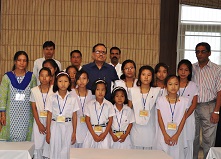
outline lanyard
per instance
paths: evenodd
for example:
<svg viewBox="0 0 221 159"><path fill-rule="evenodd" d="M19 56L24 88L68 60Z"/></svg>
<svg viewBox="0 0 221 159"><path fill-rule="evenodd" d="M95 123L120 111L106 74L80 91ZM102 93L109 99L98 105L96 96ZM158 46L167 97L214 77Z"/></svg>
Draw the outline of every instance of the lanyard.
<svg viewBox="0 0 221 159"><path fill-rule="evenodd" d="M45 110L45 103L46 103L47 96L49 91L49 88L48 88L48 91L47 90L46 97L44 98L43 93L42 93L42 88L40 84L41 95L42 94L43 105L44 104L44 110ZM49 86L50 87L50 86Z"/></svg>
<svg viewBox="0 0 221 159"><path fill-rule="evenodd" d="M100 118L103 110L104 104L102 106L101 111L99 115L98 117L98 115L96 107L96 102L93 104L95 105L95 109L98 122L98 126L99 124Z"/></svg>
<svg viewBox="0 0 221 159"><path fill-rule="evenodd" d="M80 100L82 112L82 113L84 117L84 107L86 99L86 96L87 92L85 93L85 97L83 103L82 103L79 91L78 89L79 100Z"/></svg>
<svg viewBox="0 0 221 159"><path fill-rule="evenodd" d="M161 93L160 97L161 96L162 96L164 92L164 88L162 89L161 87L161 91L160 89Z"/></svg>
<svg viewBox="0 0 221 159"><path fill-rule="evenodd" d="M123 109L122 111L120 121L119 123L117 115L116 113L117 113L115 108L115 112L118 125L119 129L120 132L120 130L121 124L123 112Z"/></svg>
<svg viewBox="0 0 221 159"><path fill-rule="evenodd" d="M60 116L63 112L64 108L65 107L68 95L66 96L64 104L62 110L61 109L60 104L58 99L58 95L57 94L57 99L60 113Z"/></svg>
<svg viewBox="0 0 221 159"><path fill-rule="evenodd" d="M144 106L143 110L145 110L145 109L147 98L149 94L148 93L145 99L144 100L143 94L142 92L142 96L143 108Z"/></svg>
<svg viewBox="0 0 221 159"><path fill-rule="evenodd" d="M179 96L183 96L183 95L188 84L188 81L186 85L187 86L185 86L183 91L181 95L180 94L180 89L179 92Z"/></svg>
<svg viewBox="0 0 221 159"><path fill-rule="evenodd" d="M177 101L177 97L174 105L174 108L172 112L172 107L170 102L169 99L168 97L168 99L169 103L172 117L172 122L173 124L173 120L175 109L175 108Z"/></svg>

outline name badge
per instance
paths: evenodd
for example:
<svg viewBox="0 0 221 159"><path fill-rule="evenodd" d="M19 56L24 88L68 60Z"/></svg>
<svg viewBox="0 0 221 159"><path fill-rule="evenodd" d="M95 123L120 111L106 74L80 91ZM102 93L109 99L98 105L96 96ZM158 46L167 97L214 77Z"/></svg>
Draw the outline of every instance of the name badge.
<svg viewBox="0 0 221 159"><path fill-rule="evenodd" d="M25 94L23 94L17 93L15 97L15 100L20 101L24 101L25 99Z"/></svg>
<svg viewBox="0 0 221 159"><path fill-rule="evenodd" d="M44 117L43 118L47 117L47 111L40 111L40 117Z"/></svg>
<svg viewBox="0 0 221 159"><path fill-rule="evenodd" d="M122 134L123 136L123 131L119 131L121 132L116 132L115 134L119 139Z"/></svg>
<svg viewBox="0 0 221 159"><path fill-rule="evenodd" d="M98 125L99 126L94 126L94 132L98 133L102 133L103 131L102 127Z"/></svg>
<svg viewBox="0 0 221 159"><path fill-rule="evenodd" d="M55 121L60 122L65 122L65 117L63 116L57 116L57 120Z"/></svg>
<svg viewBox="0 0 221 159"><path fill-rule="evenodd" d="M177 130L177 124L176 123L168 122L167 125L167 129L170 130Z"/></svg>
<svg viewBox="0 0 221 159"><path fill-rule="evenodd" d="M140 110L140 114L139 112L140 117L148 117L149 115L149 114L148 110Z"/></svg>
<svg viewBox="0 0 221 159"><path fill-rule="evenodd" d="M85 123L85 118L86 117L82 116L80 118L80 123Z"/></svg>

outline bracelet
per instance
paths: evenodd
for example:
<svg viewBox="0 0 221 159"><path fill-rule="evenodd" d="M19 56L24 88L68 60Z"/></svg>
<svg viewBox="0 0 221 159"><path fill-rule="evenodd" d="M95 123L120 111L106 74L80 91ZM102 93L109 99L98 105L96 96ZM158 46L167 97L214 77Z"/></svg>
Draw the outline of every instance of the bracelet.
<svg viewBox="0 0 221 159"><path fill-rule="evenodd" d="M219 114L219 111L215 111L212 113L216 114Z"/></svg>

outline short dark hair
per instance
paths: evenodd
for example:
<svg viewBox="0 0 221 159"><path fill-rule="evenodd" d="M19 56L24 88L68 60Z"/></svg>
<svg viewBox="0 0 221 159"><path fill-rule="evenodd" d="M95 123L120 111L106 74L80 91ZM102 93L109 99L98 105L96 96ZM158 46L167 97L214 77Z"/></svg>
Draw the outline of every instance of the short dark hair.
<svg viewBox="0 0 221 159"><path fill-rule="evenodd" d="M84 73L86 74L88 79L89 79L89 75L88 74L85 70L82 69L80 70L76 73L75 78L76 81L79 80L80 76Z"/></svg>
<svg viewBox="0 0 221 159"><path fill-rule="evenodd" d="M102 46L105 47L105 48L107 52L107 48L103 43L99 43L95 45L94 45L92 49L92 52L95 52L95 48L98 46Z"/></svg>
<svg viewBox="0 0 221 159"><path fill-rule="evenodd" d="M164 67L167 71L168 74L169 66L164 63L159 63L155 66L154 70L155 74L159 71L160 67Z"/></svg>
<svg viewBox="0 0 221 159"><path fill-rule="evenodd" d="M123 73L124 68L127 63L132 63L134 65L135 71L135 75L136 73L136 65L134 61L130 59L128 59L124 61L123 62L121 66L121 70ZM120 77L121 80L122 78L122 80L126 78L124 72Z"/></svg>
<svg viewBox="0 0 221 159"><path fill-rule="evenodd" d="M43 68L45 63L50 63L55 70L56 68L55 77L60 71L60 70L56 62L54 61L56 60L50 59L45 59L47 60L43 61L42 66Z"/></svg>
<svg viewBox="0 0 221 159"><path fill-rule="evenodd" d="M81 54L80 50L74 50L70 52L70 57L71 57L73 53L77 53L81 56L79 57L82 57L82 52Z"/></svg>
<svg viewBox="0 0 221 159"><path fill-rule="evenodd" d="M147 65L143 65L145 66L142 66L139 70L137 84L136 82L137 86L141 86L141 74L143 71L144 70L149 70L152 74L152 79L150 83L150 86L153 87L154 83L154 70L151 66Z"/></svg>
<svg viewBox="0 0 221 159"><path fill-rule="evenodd" d="M55 46L54 42L50 41L46 41L43 45L43 49L47 47L53 47L55 50Z"/></svg>
<svg viewBox="0 0 221 159"><path fill-rule="evenodd" d="M71 79L69 75L65 72L61 71L62 72L59 72L55 79L55 81L53 87L53 91L54 93L59 90L57 83L59 78L63 76L66 76L67 77L69 81L69 85L67 89L70 93L71 89Z"/></svg>
<svg viewBox="0 0 221 159"><path fill-rule="evenodd" d="M99 79L95 81L92 85L92 86L91 90L93 95L95 95L95 92L97 88L98 83L99 84L104 84L105 86L106 91L105 94L106 96L107 90L107 84L105 80L104 80Z"/></svg>
<svg viewBox="0 0 221 159"><path fill-rule="evenodd" d="M172 75L167 76L164 82L164 85L167 86L168 81L173 78L177 78L180 83L180 80L178 76L172 74Z"/></svg>
<svg viewBox="0 0 221 159"><path fill-rule="evenodd" d="M208 52L211 52L211 48L209 44L205 42L201 42L197 44L195 48L195 52L197 49L197 47L202 46L204 46Z"/></svg>
<svg viewBox="0 0 221 159"><path fill-rule="evenodd" d="M116 94L118 91L122 91L125 97L125 99L124 104L128 104L128 98L126 90L122 87L115 87L112 92L111 96L111 100L112 104L115 104L116 103L114 99L116 95Z"/></svg>
<svg viewBox="0 0 221 159"><path fill-rule="evenodd" d="M190 73L187 78L189 82L190 80L191 82L192 74L192 64L189 60L185 59L181 60L178 64L178 68L177 69L178 71L180 67L183 63L184 64L188 67ZM180 78L179 75L178 77Z"/></svg>
<svg viewBox="0 0 221 159"><path fill-rule="evenodd" d="M14 59L14 62L18 60L18 58L20 55L24 55L26 57L27 65L29 63L29 59L28 54L24 51L17 51L14 56L13 61ZM12 71L15 70L15 65L13 65L12 70Z"/></svg>
<svg viewBox="0 0 221 159"><path fill-rule="evenodd" d="M110 52L111 54L112 50L118 50L120 55L121 53L121 52L120 48L119 48L115 46L110 49Z"/></svg>
<svg viewBox="0 0 221 159"><path fill-rule="evenodd" d="M71 65L67 67L65 71L67 73L69 72L67 71L71 68L73 68L77 71L75 72L78 72L78 68L76 66L72 65Z"/></svg>
<svg viewBox="0 0 221 159"><path fill-rule="evenodd" d="M50 69L46 67L42 67L39 72L39 76L41 72L45 70L46 71L47 71L49 76L52 76L51 71Z"/></svg>

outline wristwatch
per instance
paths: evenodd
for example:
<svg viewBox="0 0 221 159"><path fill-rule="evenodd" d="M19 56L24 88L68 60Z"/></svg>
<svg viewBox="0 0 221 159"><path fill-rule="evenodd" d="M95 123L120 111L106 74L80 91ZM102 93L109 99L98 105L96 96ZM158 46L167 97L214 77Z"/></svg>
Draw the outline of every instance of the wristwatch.
<svg viewBox="0 0 221 159"><path fill-rule="evenodd" d="M215 111L212 113L219 114L219 111Z"/></svg>

